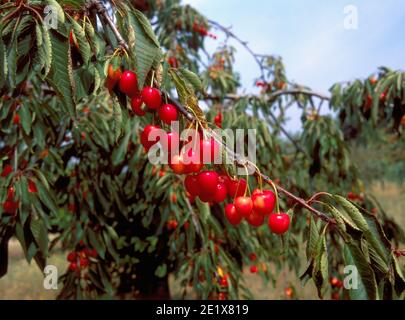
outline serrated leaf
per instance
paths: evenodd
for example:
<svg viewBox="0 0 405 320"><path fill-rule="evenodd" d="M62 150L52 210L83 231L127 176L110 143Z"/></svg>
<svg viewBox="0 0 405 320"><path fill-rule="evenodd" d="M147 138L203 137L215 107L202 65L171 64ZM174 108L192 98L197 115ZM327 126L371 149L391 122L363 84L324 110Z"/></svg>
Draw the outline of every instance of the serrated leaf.
<svg viewBox="0 0 405 320"><path fill-rule="evenodd" d="M5 84L5 80L7 77L7 61L6 48L4 44L3 40L1 36L1 31L0 34L0 78L0 88L2 88Z"/></svg>
<svg viewBox="0 0 405 320"><path fill-rule="evenodd" d="M377 300L377 285L374 273L371 268L367 260L358 246L352 243L347 243L344 247L344 251L343 251L345 263L347 265L352 265L356 266L359 276L354 279L355 282L357 279L357 288L352 288L348 291L349 295L352 300Z"/></svg>
<svg viewBox="0 0 405 320"><path fill-rule="evenodd" d="M53 56L51 69L46 79L58 94L62 100L68 112L71 116L75 116L75 105L73 95L73 87L72 64L70 54L70 49L69 42L65 39L53 32L50 32L51 38Z"/></svg>
<svg viewBox="0 0 405 320"><path fill-rule="evenodd" d="M349 201L342 197L338 195L333 196L333 198L343 207L345 211L350 217L358 228L363 232L369 229L366 221L358 209Z"/></svg>
<svg viewBox="0 0 405 320"><path fill-rule="evenodd" d="M44 256L48 256L48 236L47 229L44 223L41 219L35 219L37 220L32 220L30 224L31 231L35 240Z"/></svg>
<svg viewBox="0 0 405 320"><path fill-rule="evenodd" d="M125 136L122 140L118 148L115 148L112 155L113 165L116 166L120 164L124 159L127 151L129 140L131 136L131 131L129 130L127 130L127 132Z"/></svg>
<svg viewBox="0 0 405 320"><path fill-rule="evenodd" d="M94 231L90 229L88 232L90 244L97 250L97 252L103 260L105 257L105 251L106 249L104 244L98 236Z"/></svg>
<svg viewBox="0 0 405 320"><path fill-rule="evenodd" d="M197 91L203 93L204 91L202 83L200 78L194 73L188 70L183 68L179 68L178 70L181 74L184 79L190 84L191 84L195 91Z"/></svg>
<svg viewBox="0 0 405 320"><path fill-rule="evenodd" d="M32 118L31 115L29 108L29 105L23 105L20 109L19 111L20 121L23 129L26 134L29 135L31 131Z"/></svg>
<svg viewBox="0 0 405 320"><path fill-rule="evenodd" d="M75 21L72 17L68 16L71 23L73 27L73 30L75 37L77 41L79 51L82 57L85 64L88 64L90 57L91 51L90 46L86 37L85 31L80 24Z"/></svg>
<svg viewBox="0 0 405 320"><path fill-rule="evenodd" d="M151 39L150 35L146 33L144 27L136 14L137 13L129 12L128 15L129 21L131 25L135 32L136 41L135 42L135 52L134 52L136 60L136 71L138 78L138 85L140 90L144 85L147 75L152 67L156 62L160 61L161 55L161 51L158 43L156 43Z"/></svg>
<svg viewBox="0 0 405 320"><path fill-rule="evenodd" d="M17 54L18 56L17 49L17 41L15 40L10 47L7 57L7 64L9 69L8 72L8 77L11 89L12 87L13 89L16 85L17 65Z"/></svg>
<svg viewBox="0 0 405 320"><path fill-rule="evenodd" d="M65 22L65 16L64 12L62 8L56 0L47 0L48 4L51 5L53 11L54 10L57 14L58 18L58 22L62 24L66 23Z"/></svg>
<svg viewBox="0 0 405 320"><path fill-rule="evenodd" d="M150 23L149 19L147 19L143 13L136 9L135 8L134 13L135 15L142 28L145 33L154 44L158 47L160 47L160 45L154 32Z"/></svg>

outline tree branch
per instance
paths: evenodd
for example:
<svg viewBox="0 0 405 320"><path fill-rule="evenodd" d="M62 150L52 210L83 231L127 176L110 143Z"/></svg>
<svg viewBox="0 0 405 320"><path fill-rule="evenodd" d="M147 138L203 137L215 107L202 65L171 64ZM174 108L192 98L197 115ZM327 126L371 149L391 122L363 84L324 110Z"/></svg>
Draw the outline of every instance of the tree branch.
<svg viewBox="0 0 405 320"><path fill-rule="evenodd" d="M111 28L120 46L126 50L127 51L129 51L129 47L125 40L123 38L116 26L109 16L107 12L107 10L101 1L97 0L91 0L87 2L86 6L88 10L90 10L95 9L97 13L101 20Z"/></svg>
<svg viewBox="0 0 405 320"><path fill-rule="evenodd" d="M333 224L337 223L333 219L308 204L305 200L294 195L282 187L274 184L269 177L259 172L256 166L247 159L236 153L221 142L221 143L228 155L238 167L252 168L255 176L259 177L269 185L275 185L278 191L278 192L283 194L290 198L323 220ZM106 13L106 9L100 1L96 0L89 1L89 4L97 5L97 11L104 16L105 20L111 27L118 41L121 42L124 48L128 47L128 46L116 27ZM198 121L192 113L191 113L175 99L170 97L168 93L164 92L162 93L168 100L171 103L177 108L179 112L185 116L185 118L191 122ZM294 93L300 93L307 94L308 91L302 90L296 91L298 90L281 90L273 93L273 96L278 96L287 92ZM241 98L236 96L233 99ZM231 94L226 97L231 98Z"/></svg>

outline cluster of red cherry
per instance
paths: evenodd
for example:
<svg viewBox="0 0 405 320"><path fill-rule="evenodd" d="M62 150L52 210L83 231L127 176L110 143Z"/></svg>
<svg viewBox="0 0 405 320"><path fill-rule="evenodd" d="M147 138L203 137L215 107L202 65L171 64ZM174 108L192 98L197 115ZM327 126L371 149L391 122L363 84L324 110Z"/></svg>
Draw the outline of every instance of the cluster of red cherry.
<svg viewBox="0 0 405 320"><path fill-rule="evenodd" d="M97 258L98 254L96 250L94 249L84 248L84 244L81 240L80 244L83 248L79 251L73 251L67 254L67 261L70 262L69 266L69 270L75 272L80 273L80 270L88 267L92 257L93 259Z"/></svg>
<svg viewBox="0 0 405 320"><path fill-rule="evenodd" d="M339 300L340 298L340 291L343 286L343 282L336 277L332 277L330 280L330 283L332 288L331 299L334 300Z"/></svg>
<svg viewBox="0 0 405 320"><path fill-rule="evenodd" d="M15 199L15 189L13 185L11 185L8 187L6 200L3 204L3 212L10 215L15 216L18 208L19 206L19 201ZM31 193L37 193L38 191L35 183L30 179L28 179L28 192ZM1 174L1 177L5 178L10 174L12 173L13 169L11 165L6 165L3 170Z"/></svg>
<svg viewBox="0 0 405 320"><path fill-rule="evenodd" d="M271 231L277 234L282 234L287 231L290 223L289 215L285 213L276 213L272 214L277 200L275 194L269 190L254 190L251 197L247 196L247 183L245 179L234 180L225 174L219 174L214 171L204 171L200 172L205 164L216 164L221 154L220 145L212 138L204 138L204 133L198 132L200 138L199 143L188 149L184 146L180 151L180 141L179 134L174 131L165 133L164 137L160 136L161 128L157 125L146 125L141 135L141 143L148 153L151 147L159 142L163 150L167 153L170 167L175 174L187 174L185 181L185 187L192 202L198 196L202 202L211 203L223 203L228 196L234 199L233 203L228 204L225 208L225 213L228 220L232 225L236 226L245 218L251 226L258 227L264 224L266 214L269 215L268 222ZM137 76L131 71L121 72L120 68L114 70L110 64L108 72L107 87L112 90L118 83L120 91L130 97L132 108L135 114L142 116L147 112L141 106L145 105L150 112L158 110L159 117L163 123L170 124L178 119L177 108L170 104L162 104L161 92L157 88L145 87L139 94ZM222 120L222 114L218 114L216 119L217 123Z"/></svg>
<svg viewBox="0 0 405 320"><path fill-rule="evenodd" d="M202 202L211 203L220 203L225 201L228 196L234 199L233 203L230 203L225 206L225 214L230 224L235 226L240 224L244 218L251 226L258 227L264 224L266 215L269 215L268 222L271 231L277 234L283 234L288 230L290 222L290 218L288 214L284 213L272 213L275 207L276 201L276 197L273 191L256 189L253 192L251 197L246 196L247 190L247 183L245 179L234 180L224 173L220 175L214 171L203 171L197 174L191 174L186 177L184 182L186 190L191 199L199 197Z"/></svg>
<svg viewBox="0 0 405 320"><path fill-rule="evenodd" d="M215 40L217 39L217 36L209 32L203 24L199 24L196 22L194 22L193 25L193 30L198 33L202 36L204 37L207 36Z"/></svg>

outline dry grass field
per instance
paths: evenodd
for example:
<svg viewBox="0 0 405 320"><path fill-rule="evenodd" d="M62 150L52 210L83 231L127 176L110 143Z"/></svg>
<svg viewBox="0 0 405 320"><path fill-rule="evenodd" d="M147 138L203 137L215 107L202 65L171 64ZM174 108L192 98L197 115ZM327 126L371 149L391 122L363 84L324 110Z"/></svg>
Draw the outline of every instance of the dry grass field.
<svg viewBox="0 0 405 320"><path fill-rule="evenodd" d="M58 291L44 290L42 283L43 281L42 274L34 263L28 266L17 241L11 241L9 251L9 271L7 275L0 280L0 299L54 299ZM247 270L245 280L251 289L256 299L284 299L284 288L288 285L295 286L298 299L317 299L315 287L310 281L303 289L296 275L286 271L280 274L275 288L270 284L265 286L258 276L250 274ZM405 187L399 187L392 183L379 183L372 186L370 191L378 196L381 202L387 210L399 224L405 228ZM56 254L50 259L49 263L57 266L59 270L64 270L67 266L65 259L65 253L61 252ZM172 293L174 297L180 297L180 293L175 289L178 287L172 278L171 283Z"/></svg>

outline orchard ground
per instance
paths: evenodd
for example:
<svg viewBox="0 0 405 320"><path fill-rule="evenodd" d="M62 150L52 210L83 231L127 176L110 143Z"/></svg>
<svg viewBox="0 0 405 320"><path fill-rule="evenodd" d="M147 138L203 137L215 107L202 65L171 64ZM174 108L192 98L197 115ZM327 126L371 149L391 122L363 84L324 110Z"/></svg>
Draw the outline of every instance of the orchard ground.
<svg viewBox="0 0 405 320"><path fill-rule="evenodd" d="M9 244L9 271L7 275L0 280L0 299L55 299L57 292L56 290L47 290L43 288L43 278L37 266L33 263L28 267L19 243L13 239ZM248 265L245 271L245 280L253 292L255 299L285 299L284 288L288 286L295 287L298 299L318 299L315 287L310 280L303 289L294 273L287 270L281 272L276 284L276 288L273 288L272 284L265 285L259 276L250 274ZM402 209L405 208L405 185L399 186L390 182L381 182L379 183L374 183L370 190L379 198L383 206L393 217L400 226L405 226L405 216ZM67 268L66 253L58 250L49 260L48 263L56 265L61 272ZM173 278L170 279L171 292L174 298L181 298L181 291L179 286ZM302 254L303 265L305 265L304 254L305 250L303 246ZM186 298L193 298L192 293ZM405 258L400 258L404 262Z"/></svg>

